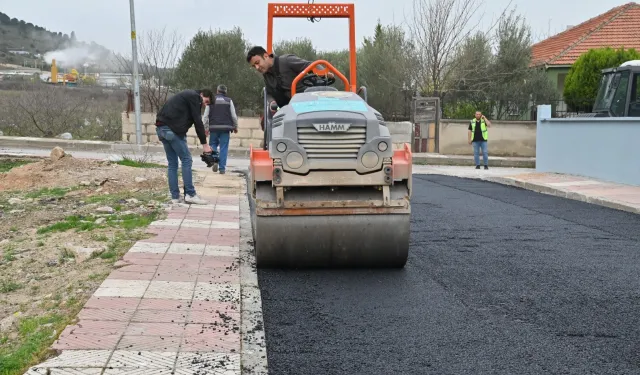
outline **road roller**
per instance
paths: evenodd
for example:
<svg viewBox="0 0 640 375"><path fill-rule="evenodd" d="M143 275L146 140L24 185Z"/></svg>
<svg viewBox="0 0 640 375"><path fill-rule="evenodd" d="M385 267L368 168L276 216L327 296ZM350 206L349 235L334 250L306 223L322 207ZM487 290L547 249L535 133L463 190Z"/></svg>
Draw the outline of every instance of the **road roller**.
<svg viewBox="0 0 640 375"><path fill-rule="evenodd" d="M272 17L344 17L350 20L350 81L327 60L314 61L296 77L292 85L290 102L272 114L264 91L264 142L261 148L251 147L248 183L256 260L258 268L403 268L407 262L410 236L410 204L412 184L412 154L409 144L394 148L389 130L382 115L368 104L366 87L356 88L355 34L353 4L269 4L269 27L267 49L271 54ZM332 86L336 77L344 83L344 91ZM300 79L306 88L303 92L295 92Z"/></svg>

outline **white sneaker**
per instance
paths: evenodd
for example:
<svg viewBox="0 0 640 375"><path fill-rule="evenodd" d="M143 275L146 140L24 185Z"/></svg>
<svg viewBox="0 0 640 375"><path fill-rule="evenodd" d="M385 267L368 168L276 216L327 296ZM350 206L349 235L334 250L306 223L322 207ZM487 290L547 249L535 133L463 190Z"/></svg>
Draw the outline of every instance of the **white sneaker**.
<svg viewBox="0 0 640 375"><path fill-rule="evenodd" d="M186 195L185 198L185 202L187 203L194 204L205 205L209 203L207 201L202 199L196 195L192 196Z"/></svg>

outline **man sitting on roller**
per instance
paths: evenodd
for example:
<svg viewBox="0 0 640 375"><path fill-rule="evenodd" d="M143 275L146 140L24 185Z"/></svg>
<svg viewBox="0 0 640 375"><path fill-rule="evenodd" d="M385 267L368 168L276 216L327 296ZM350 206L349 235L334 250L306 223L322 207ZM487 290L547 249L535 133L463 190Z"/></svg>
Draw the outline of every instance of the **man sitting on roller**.
<svg viewBox="0 0 640 375"><path fill-rule="evenodd" d="M248 51L247 58L247 62L262 74L265 84L269 106L271 110L271 114L275 113L277 107L282 107L288 104L291 99L291 87L294 80L302 71L309 66L312 62L300 58L293 54L289 54L278 56L268 53L263 47L255 46ZM304 92L307 87L300 80L296 86L296 92ZM328 72L328 77L333 78L334 74Z"/></svg>

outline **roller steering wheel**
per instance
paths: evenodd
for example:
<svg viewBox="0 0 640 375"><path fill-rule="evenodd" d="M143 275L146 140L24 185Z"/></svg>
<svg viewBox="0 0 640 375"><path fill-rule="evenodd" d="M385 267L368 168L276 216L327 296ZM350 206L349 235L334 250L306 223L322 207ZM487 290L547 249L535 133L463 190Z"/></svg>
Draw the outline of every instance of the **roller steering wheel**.
<svg viewBox="0 0 640 375"><path fill-rule="evenodd" d="M321 77L314 73L309 73L301 80L302 84L308 87L322 86L326 86L333 85L336 81L335 77Z"/></svg>

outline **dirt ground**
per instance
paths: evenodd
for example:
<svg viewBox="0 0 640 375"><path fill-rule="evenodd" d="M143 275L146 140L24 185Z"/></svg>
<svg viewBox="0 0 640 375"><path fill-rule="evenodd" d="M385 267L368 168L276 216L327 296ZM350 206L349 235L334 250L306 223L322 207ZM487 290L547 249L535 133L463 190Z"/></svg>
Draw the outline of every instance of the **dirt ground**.
<svg viewBox="0 0 640 375"><path fill-rule="evenodd" d="M153 221L163 218L168 198L165 168L146 165L142 167L126 166L112 162L81 159L66 155L58 160L47 159L23 161L0 158L0 374L20 374L33 358L28 355L47 349L67 323L71 322L77 312L114 267L114 263L139 239L150 236L144 230Z"/></svg>

